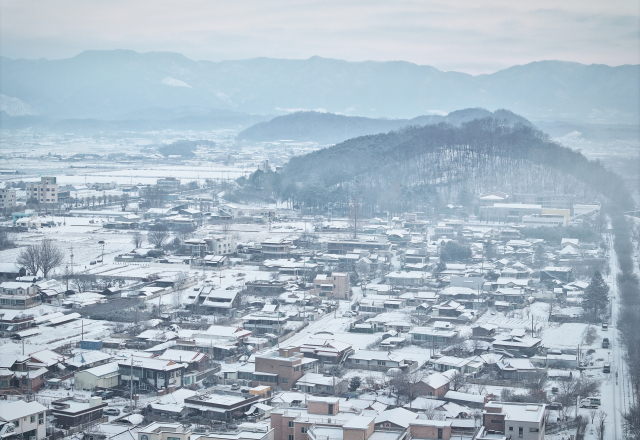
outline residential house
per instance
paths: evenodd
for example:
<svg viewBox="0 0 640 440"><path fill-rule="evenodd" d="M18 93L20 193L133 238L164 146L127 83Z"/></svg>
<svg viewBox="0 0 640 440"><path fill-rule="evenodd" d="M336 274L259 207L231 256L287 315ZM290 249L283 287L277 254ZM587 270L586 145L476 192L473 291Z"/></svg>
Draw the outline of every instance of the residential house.
<svg viewBox="0 0 640 440"><path fill-rule="evenodd" d="M181 423L154 422L144 427L137 430L137 440L190 440L192 432L190 429L185 429Z"/></svg>
<svg viewBox="0 0 640 440"><path fill-rule="evenodd" d="M505 358L493 365L498 369L498 378L503 380L524 381L534 376L538 371L528 358Z"/></svg>
<svg viewBox="0 0 640 440"><path fill-rule="evenodd" d="M13 263L0 263L0 279L15 280L16 278L26 276L27 272L26 273L26 268L19 266Z"/></svg>
<svg viewBox="0 0 640 440"><path fill-rule="evenodd" d="M405 430L409 428L411 422L417 418L419 414L400 407L397 408L383 411L375 418L375 427L381 429L398 429Z"/></svg>
<svg viewBox="0 0 640 440"><path fill-rule="evenodd" d="M300 392L315 394L324 394L335 395L346 391L348 386L346 379L329 375L326 375L314 373L306 373L303 377L298 380L295 385Z"/></svg>
<svg viewBox="0 0 640 440"><path fill-rule="evenodd" d="M187 368L187 363L178 363L173 361L139 356L132 356L127 359L118 362L120 377L120 385L133 383L134 387L144 390L152 389L150 390L158 391L164 388L168 392L172 392L184 386L183 377Z"/></svg>
<svg viewBox="0 0 640 440"><path fill-rule="evenodd" d="M256 280L254 281L249 281L245 283L245 288L247 293L249 294L261 296L276 296L284 292L286 287L288 283L286 281L266 280Z"/></svg>
<svg viewBox="0 0 640 440"><path fill-rule="evenodd" d="M240 302L240 295L238 290L219 290L215 288L218 286L206 285L199 290L197 297L192 306L193 307L202 307L211 313L229 316L233 315Z"/></svg>
<svg viewBox="0 0 640 440"><path fill-rule="evenodd" d="M409 432L412 439L440 439L449 440L452 436L452 421L448 420L444 421L440 420L416 419L409 422Z"/></svg>
<svg viewBox="0 0 640 440"><path fill-rule="evenodd" d="M32 368L29 356L14 354L2 354L0 357L0 390L4 390L5 393L17 391L23 393L30 391L37 391L44 385L45 375L48 371L47 368L35 365Z"/></svg>
<svg viewBox="0 0 640 440"><path fill-rule="evenodd" d="M454 328L417 327L415 327L408 333L412 336L412 340L417 344L423 343L436 344L440 346L444 346L450 344L453 340L459 336L459 332Z"/></svg>
<svg viewBox="0 0 640 440"><path fill-rule="evenodd" d="M472 359L464 358L460 358L453 356L443 356L439 358L431 361L435 370L442 372L454 369L463 374L476 374L480 372L484 366L482 362Z"/></svg>
<svg viewBox="0 0 640 440"><path fill-rule="evenodd" d="M40 304L41 302L37 287L34 284L26 282L7 281L0 283L0 307L7 309L24 309L34 307Z"/></svg>
<svg viewBox="0 0 640 440"><path fill-rule="evenodd" d="M403 353L398 353L382 351L363 350L359 350L348 357L344 365L348 368L387 372L391 368L397 368L405 372L409 372L414 370L419 367L418 362L409 358Z"/></svg>
<svg viewBox="0 0 640 440"><path fill-rule="evenodd" d="M299 347L293 349L305 355L303 356L318 359L321 365L326 364L340 364L349 354L353 352L352 346L349 344L329 339L321 339L311 338L309 341Z"/></svg>
<svg viewBox="0 0 640 440"><path fill-rule="evenodd" d="M473 337L480 338L492 338L496 335L496 331L499 327L497 325L488 323L482 323L484 324L479 324L472 327L472 333Z"/></svg>
<svg viewBox="0 0 640 440"><path fill-rule="evenodd" d="M524 334L520 329L515 329L516 333L512 332L509 336L499 336L495 338L492 343L494 349L501 349L509 352L515 354L523 355L529 357L533 356L537 353L541 346L542 340L539 338L535 338Z"/></svg>
<svg viewBox="0 0 640 440"><path fill-rule="evenodd" d="M505 437L516 438L520 438L524 440L543 440L545 436L545 405L526 403L500 402L493 401L486 404L483 413L483 428L477 437L478 439L495 438L486 435L490 433L502 433Z"/></svg>
<svg viewBox="0 0 640 440"><path fill-rule="evenodd" d="M35 324L34 317L26 315L21 310L4 310L0 309L0 336L8 336L13 333L28 329Z"/></svg>
<svg viewBox="0 0 640 440"><path fill-rule="evenodd" d="M565 283L569 283L574 280L574 276L573 271L571 267L560 267L548 266L540 271L540 281L559 281Z"/></svg>
<svg viewBox="0 0 640 440"><path fill-rule="evenodd" d="M289 318L284 313L278 312L270 312L262 311L249 314L242 317L243 323L242 325L244 329L252 331L253 335L256 336L266 335L266 334L279 336L284 333L284 326L287 322Z"/></svg>
<svg viewBox="0 0 640 440"><path fill-rule="evenodd" d="M233 395L209 394L205 395L195 396L184 399L184 403L189 412L212 419L230 423L250 410L251 407L262 400L262 397L258 395L249 397L242 395Z"/></svg>
<svg viewBox="0 0 640 440"><path fill-rule="evenodd" d="M46 428L46 417L47 407L36 401L27 402L22 400L0 402L0 438L6 439L43 440L47 437Z"/></svg>
<svg viewBox="0 0 640 440"><path fill-rule="evenodd" d="M385 276L385 280L389 285L397 287L420 287L425 285L426 279L424 272L416 271L398 271L389 273Z"/></svg>
<svg viewBox="0 0 640 440"><path fill-rule="evenodd" d="M419 395L424 396L431 396L439 398L444 396L449 390L450 378L443 374L434 371L433 373L423 376L419 382L414 385Z"/></svg>
<svg viewBox="0 0 640 440"><path fill-rule="evenodd" d="M265 385L273 387L279 387L285 390L290 390L295 384L304 374L312 372L317 373L318 361L319 360L307 357L291 348L281 348L278 353L270 353L255 357L255 372L253 377L252 386Z"/></svg>

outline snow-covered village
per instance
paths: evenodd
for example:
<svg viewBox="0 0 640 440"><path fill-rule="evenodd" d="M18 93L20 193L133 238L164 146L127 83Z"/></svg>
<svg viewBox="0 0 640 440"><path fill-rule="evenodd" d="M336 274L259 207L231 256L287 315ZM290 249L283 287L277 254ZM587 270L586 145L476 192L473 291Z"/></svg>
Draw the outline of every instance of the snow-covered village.
<svg viewBox="0 0 640 440"><path fill-rule="evenodd" d="M615 276L618 272L612 225L597 199L588 200L571 195L489 192L474 196L459 192L456 204L426 205L426 211L401 211L396 207L366 216L356 196L325 214L290 199L265 202L238 201L240 183L261 173L277 175L291 152L317 149L311 144L257 145L239 148L233 156L219 153L231 139L222 131L216 143L192 141L196 148L194 159L150 153L147 141L127 140L128 144L147 153L145 170L131 168L140 155L119 156L105 166L98 157L73 151L89 140L74 135L55 140L66 150L43 156L37 140L27 157L16 151L4 158L3 168L41 167L35 171L3 173L6 220L3 224L0 272L0 431L7 439L17 432L35 438L130 439L315 439L501 439L517 433L521 439L568 438L581 427L589 433L599 417L620 424L620 412L633 397L632 383L616 331L617 307Z"/></svg>
<svg viewBox="0 0 640 440"><path fill-rule="evenodd" d="M556 2L398 0L392 1L178 0L0 0L0 440L640 440L640 8L627 0Z"/></svg>

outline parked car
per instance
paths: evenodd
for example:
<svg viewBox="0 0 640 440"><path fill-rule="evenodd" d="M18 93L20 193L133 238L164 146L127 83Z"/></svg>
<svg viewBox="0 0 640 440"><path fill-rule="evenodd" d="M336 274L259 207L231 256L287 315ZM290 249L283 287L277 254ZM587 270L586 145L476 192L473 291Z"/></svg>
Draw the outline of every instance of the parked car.
<svg viewBox="0 0 640 440"><path fill-rule="evenodd" d="M602 343L602 348L608 348L610 344L608 338L603 338Z"/></svg>
<svg viewBox="0 0 640 440"><path fill-rule="evenodd" d="M602 323L602 330L604 331L608 331L608 324L606 323Z"/></svg>
<svg viewBox="0 0 640 440"><path fill-rule="evenodd" d="M554 410L561 410L563 406L561 403L557 402L552 402L546 405L547 409Z"/></svg>
<svg viewBox="0 0 640 440"><path fill-rule="evenodd" d="M611 371L611 364L609 362L605 362L603 366L603 373L610 373Z"/></svg>
<svg viewBox="0 0 640 440"><path fill-rule="evenodd" d="M117 408L107 408L104 410L104 414L107 415L116 416L120 415L120 410Z"/></svg>
<svg viewBox="0 0 640 440"><path fill-rule="evenodd" d="M238 384L236 383L235 383L231 385L231 390L239 390L240 388Z"/></svg>

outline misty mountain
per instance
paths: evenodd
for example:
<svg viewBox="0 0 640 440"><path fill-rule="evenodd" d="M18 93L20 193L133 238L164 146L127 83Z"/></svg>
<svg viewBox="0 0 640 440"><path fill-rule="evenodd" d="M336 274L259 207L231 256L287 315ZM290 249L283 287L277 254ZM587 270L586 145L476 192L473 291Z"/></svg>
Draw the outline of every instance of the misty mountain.
<svg viewBox="0 0 640 440"><path fill-rule="evenodd" d="M518 122L530 125L529 121L507 110L498 110L493 113L485 109L476 108L454 111L445 116L437 115L429 115L421 116L411 119L379 119L340 115L310 111L293 113L288 115L277 117L268 121L259 123L248 128L238 134L237 139L242 140L263 142L283 140L310 141L327 144L332 144L356 137L387 132L408 126L434 124L445 122L458 126L462 123L486 117L493 117L506 120L511 124Z"/></svg>
<svg viewBox="0 0 640 440"><path fill-rule="evenodd" d="M120 116L122 119L75 118L58 120L42 115L33 115L11 116L4 111L0 112L0 126L5 129L23 129L29 127L60 133L70 132L89 135L103 133L153 131L170 129L177 130L205 130L228 129L241 129L270 119L274 116L258 115L252 115L224 110L212 109L201 109L197 112L187 112L182 108L174 109L147 109Z"/></svg>
<svg viewBox="0 0 640 440"><path fill-rule="evenodd" d="M32 60L0 58L0 93L25 103L34 112L57 118L115 118L153 108L205 107L230 110L252 114L284 114L299 110L318 110L355 116L400 118L407 119L426 114L446 114L456 109L480 107L491 109L507 108L529 119L559 119L598 122L634 123L639 119L640 86L637 80L640 70L639 65L609 66L556 61L543 61L513 67L491 74L474 76L458 72L444 72L434 68L400 61L388 62L353 62L315 57L303 60L291 60L260 58L234 61L195 61L175 53L140 53L124 50L86 51L72 58L59 60Z"/></svg>
<svg viewBox="0 0 640 440"><path fill-rule="evenodd" d="M493 190L521 193L564 191L589 199L605 196L620 206L633 207L632 198L621 178L598 161L590 161L579 152L552 142L548 135L527 124L508 123L493 116L462 123L459 127L446 123L419 126L410 126L387 133L357 137L305 155L294 157L286 164L282 173L257 171L247 178L238 179L240 187L233 195L236 201L254 200L258 197L287 200L298 206L321 210L331 206L341 209L348 208L352 194L359 194L364 207L372 214L384 210L397 213L410 209L426 209L456 200L456 194L473 192L472 196Z"/></svg>

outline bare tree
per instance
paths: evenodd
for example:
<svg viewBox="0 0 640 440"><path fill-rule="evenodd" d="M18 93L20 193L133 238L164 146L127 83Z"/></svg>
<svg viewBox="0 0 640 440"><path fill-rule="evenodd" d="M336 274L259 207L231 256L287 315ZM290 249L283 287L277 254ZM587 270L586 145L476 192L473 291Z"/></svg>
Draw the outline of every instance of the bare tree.
<svg viewBox="0 0 640 440"><path fill-rule="evenodd" d="M428 420L433 420L437 418L440 412L436 409L437 405L433 402L428 402L423 405L424 414Z"/></svg>
<svg viewBox="0 0 640 440"><path fill-rule="evenodd" d="M147 236L147 241L153 245L157 248L161 248L169 238L170 234L168 228L164 225L154 225L150 230Z"/></svg>
<svg viewBox="0 0 640 440"><path fill-rule="evenodd" d="M64 253L48 239L43 239L40 244L30 245L23 249L16 260L17 264L26 267L35 277L39 270L41 272L46 279L50 271L61 265L64 260Z"/></svg>
<svg viewBox="0 0 640 440"><path fill-rule="evenodd" d="M450 382L450 386L453 390L454 391L463 390L467 388L466 378L462 373L458 372L456 372L451 378Z"/></svg>
<svg viewBox="0 0 640 440"><path fill-rule="evenodd" d="M598 440L604 440L606 429L606 421L607 415L608 414L603 411L599 411L597 416L596 433Z"/></svg>
<svg viewBox="0 0 640 440"><path fill-rule="evenodd" d="M21 250L16 261L17 264L26 268L33 276L37 276L37 272L39 271L38 246L36 245L30 245L25 248Z"/></svg>
<svg viewBox="0 0 640 440"><path fill-rule="evenodd" d="M136 249L140 248L143 244L144 240L144 236L139 232L137 231L133 233L131 241L134 245Z"/></svg>
<svg viewBox="0 0 640 440"><path fill-rule="evenodd" d="M60 266L64 260L64 252L50 240L44 238L38 248L39 250L38 254L39 266L44 278L47 278L50 271Z"/></svg>

